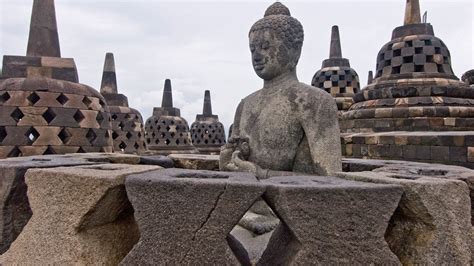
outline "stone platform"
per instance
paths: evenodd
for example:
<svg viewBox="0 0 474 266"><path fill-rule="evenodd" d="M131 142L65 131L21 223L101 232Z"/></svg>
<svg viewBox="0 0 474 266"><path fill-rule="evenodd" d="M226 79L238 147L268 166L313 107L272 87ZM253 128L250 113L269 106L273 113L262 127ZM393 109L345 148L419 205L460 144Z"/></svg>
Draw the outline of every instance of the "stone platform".
<svg viewBox="0 0 474 266"><path fill-rule="evenodd" d="M390 132L350 133L341 134L342 153L344 157L360 158L383 159L389 159L435 163L440 163L464 166L470 168L474 168L474 131L444 131L440 132L430 131L417 131L413 132L405 131L394 131Z"/></svg>
<svg viewBox="0 0 474 266"><path fill-rule="evenodd" d="M153 254L159 253L161 261L216 264L255 264L260 265L301 263L346 264L360 263L440 265L447 264L467 265L471 262L472 230L471 213L474 194L474 171L460 166L389 160L343 159L343 170L334 177L302 176L278 177L258 181L252 174L182 169L163 169L139 164L158 164L183 167L195 168L202 164L212 165L219 161L215 156L180 155L179 164L167 157L145 157L115 154L69 154L15 158L0 160L0 179L3 184L11 184L2 188L2 199L21 199L17 201L5 200L1 217L3 254L0 258L2 264L102 263L107 265L120 263L124 265L154 262ZM275 230L258 236L247 228L241 226L240 219L257 198L265 202L278 218L279 224Z"/></svg>

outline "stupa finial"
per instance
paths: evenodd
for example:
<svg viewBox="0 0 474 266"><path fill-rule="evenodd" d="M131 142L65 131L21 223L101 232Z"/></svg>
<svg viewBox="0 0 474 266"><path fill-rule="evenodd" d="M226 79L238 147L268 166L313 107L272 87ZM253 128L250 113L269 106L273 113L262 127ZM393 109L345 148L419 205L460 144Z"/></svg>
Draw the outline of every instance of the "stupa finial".
<svg viewBox="0 0 474 266"><path fill-rule="evenodd" d="M405 12L404 25L415 24L421 23L420 6L419 0L406 0L406 8Z"/></svg>
<svg viewBox="0 0 474 266"><path fill-rule="evenodd" d="M212 115L212 108L211 101L210 92L209 90L205 90L204 100L203 109L203 115L207 116Z"/></svg>
<svg viewBox="0 0 474 266"><path fill-rule="evenodd" d="M171 81L170 79L166 79L165 82L163 94L162 105L163 108L171 108L173 107L172 92Z"/></svg>
<svg viewBox="0 0 474 266"><path fill-rule="evenodd" d="M373 83L373 71L369 71L368 76L368 80L367 84L369 84Z"/></svg>
<svg viewBox="0 0 474 266"><path fill-rule="evenodd" d="M103 94L118 94L117 85L114 57L113 53L107 53L105 59L103 73L102 79L101 88L100 92Z"/></svg>
<svg viewBox="0 0 474 266"><path fill-rule="evenodd" d="M330 50L330 54L329 58L342 58L342 52L340 40L339 29L337 25L335 25L332 27L331 38Z"/></svg>
<svg viewBox="0 0 474 266"><path fill-rule="evenodd" d="M61 57L58 33L55 10L54 0L34 0L31 18L29 36L27 50L27 56L38 56L57 57Z"/></svg>

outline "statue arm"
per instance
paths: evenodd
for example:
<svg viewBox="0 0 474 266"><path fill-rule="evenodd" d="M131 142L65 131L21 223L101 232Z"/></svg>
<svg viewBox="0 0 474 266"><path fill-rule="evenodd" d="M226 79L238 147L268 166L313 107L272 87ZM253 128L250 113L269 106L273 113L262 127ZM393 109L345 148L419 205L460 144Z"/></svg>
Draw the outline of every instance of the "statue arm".
<svg viewBox="0 0 474 266"><path fill-rule="evenodd" d="M318 105L316 114L303 109L300 122L307 138L313 163L317 174L324 175L330 175L342 170L341 159L341 149L339 124L337 114L337 107L332 97L328 94L323 94L322 97L306 97L307 104L313 105Z"/></svg>
<svg viewBox="0 0 474 266"><path fill-rule="evenodd" d="M235 114L233 126L232 134L229 138L226 144L222 146L219 159L219 169L222 171L235 171L230 164L232 159L232 155L235 151L238 143L234 140L236 136L239 136L240 132L240 121L243 105L243 101L241 101L238 106Z"/></svg>

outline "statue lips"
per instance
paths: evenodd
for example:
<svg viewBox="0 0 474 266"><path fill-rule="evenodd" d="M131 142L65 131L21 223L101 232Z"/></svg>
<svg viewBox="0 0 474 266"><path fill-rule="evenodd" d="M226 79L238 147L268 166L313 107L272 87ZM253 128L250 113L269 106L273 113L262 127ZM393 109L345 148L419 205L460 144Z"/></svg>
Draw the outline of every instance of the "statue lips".
<svg viewBox="0 0 474 266"><path fill-rule="evenodd" d="M254 63L253 66L256 71L260 71L264 69L265 67L265 63L258 62L260 63Z"/></svg>

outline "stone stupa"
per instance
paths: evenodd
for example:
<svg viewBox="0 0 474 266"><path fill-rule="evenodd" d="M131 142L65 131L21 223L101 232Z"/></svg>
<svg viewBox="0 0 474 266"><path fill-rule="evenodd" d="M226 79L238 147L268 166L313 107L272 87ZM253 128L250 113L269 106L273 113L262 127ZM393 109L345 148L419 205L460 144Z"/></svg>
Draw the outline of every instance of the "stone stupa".
<svg viewBox="0 0 474 266"><path fill-rule="evenodd" d="M146 145L149 153L152 154L164 155L182 153L199 153L197 149L193 146L190 132L188 124L186 120L180 116L180 109L173 107L171 81L166 79L163 93L162 106L154 108L152 117L148 118L145 124L145 135Z"/></svg>
<svg viewBox="0 0 474 266"><path fill-rule="evenodd" d="M124 95L118 93L115 66L114 55L111 53L106 53L100 92L106 100L110 111L112 122L112 136L115 152L120 152L132 154L139 154L145 152L146 148L144 134L143 120L140 112L135 109L129 107L128 98Z"/></svg>
<svg viewBox="0 0 474 266"><path fill-rule="evenodd" d="M470 70L464 73L461 79L466 83L472 87L474 87L474 69L472 70Z"/></svg>
<svg viewBox="0 0 474 266"><path fill-rule="evenodd" d="M444 42L435 36L432 25L421 21L419 0L407 0L404 26L394 28L391 41L384 45L378 54L375 78L372 83L354 96L354 102L349 111L344 113L341 123L341 132L344 132L343 151L346 156L370 158L400 159L463 165L470 167L474 166L474 151L470 147L474 145L474 89L457 78L452 70L450 53Z"/></svg>
<svg viewBox="0 0 474 266"><path fill-rule="evenodd" d="M0 119L0 158L35 155L72 153L81 152L112 152L112 143L110 117L108 108L102 95L91 87L78 83L77 71L73 58L61 58L55 11L54 0L34 0L33 5L27 52L27 56L3 56L2 80L0 84L0 111L2 115Z"/></svg>
<svg viewBox="0 0 474 266"><path fill-rule="evenodd" d="M196 120L191 126L191 134L193 145L198 149L200 153L215 154L219 154L221 146L226 143L225 132L223 124L219 120L217 115L212 114L212 107L211 102L210 91L206 89L204 96L203 113L196 115Z"/></svg>
<svg viewBox="0 0 474 266"><path fill-rule="evenodd" d="M322 69L317 71L312 80L311 85L323 89L335 98L340 116L342 111L347 111L353 103L353 98L354 94L360 91L359 77L355 70L351 68L349 60L342 57L342 52L340 40L339 30L338 26L332 26L330 50L329 59L324 60L322 64Z"/></svg>

